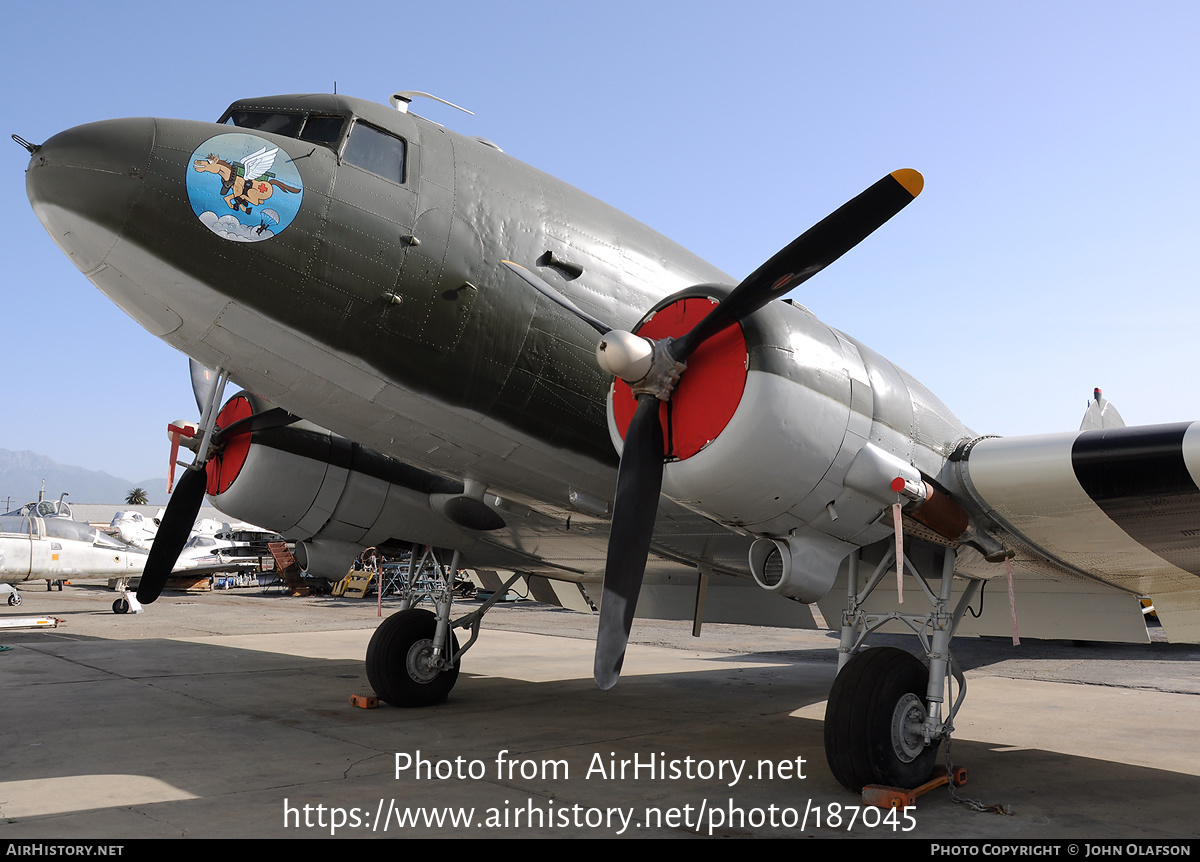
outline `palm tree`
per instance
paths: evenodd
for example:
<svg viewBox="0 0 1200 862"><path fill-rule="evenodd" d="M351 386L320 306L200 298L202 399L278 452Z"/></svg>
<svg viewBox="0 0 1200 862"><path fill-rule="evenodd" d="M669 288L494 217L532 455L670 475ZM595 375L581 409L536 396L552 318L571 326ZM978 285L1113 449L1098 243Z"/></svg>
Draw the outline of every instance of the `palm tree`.
<svg viewBox="0 0 1200 862"><path fill-rule="evenodd" d="M135 487L128 492L125 499L126 505L144 505L148 504L148 497L146 491L140 487Z"/></svg>

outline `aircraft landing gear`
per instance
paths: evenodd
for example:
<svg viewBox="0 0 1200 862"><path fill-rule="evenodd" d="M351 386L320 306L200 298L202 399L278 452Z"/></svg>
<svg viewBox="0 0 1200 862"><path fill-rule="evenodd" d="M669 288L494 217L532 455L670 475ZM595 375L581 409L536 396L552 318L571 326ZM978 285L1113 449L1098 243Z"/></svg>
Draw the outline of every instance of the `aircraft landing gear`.
<svg viewBox="0 0 1200 862"><path fill-rule="evenodd" d="M436 704L445 700L457 681L461 657L477 641L482 617L504 595L521 574L514 574L504 586L477 609L457 620L451 620L450 615L460 554L454 551L450 567L441 565L434 549L427 547L419 554L419 546L413 548L408 573L398 592L401 598L401 610L384 620L372 636L366 655L366 669L369 682L381 700L398 707L422 707ZM470 629L471 637L461 649L454 628ZM414 607L426 598L434 604L434 612Z"/></svg>
<svg viewBox="0 0 1200 862"><path fill-rule="evenodd" d="M950 642L963 613L975 595L979 581L971 580L952 612L950 606L956 551L942 548L942 572L937 594L905 553L905 571L913 577L933 608L926 614L866 613L861 606L896 561L894 547L886 553L860 593L858 582L860 551L850 557L846 606L842 618L839 671L829 696L824 725L825 749L831 772L843 786L857 793L868 783L911 789L927 782L933 772L940 742L950 737L954 718L965 697L965 678L950 654ZM892 621L906 624L919 639L928 662L895 647L862 648L868 635ZM944 717L943 709L950 691L951 675L958 683L958 696Z"/></svg>
<svg viewBox="0 0 1200 862"><path fill-rule="evenodd" d="M428 706L444 701L455 684L459 673L459 665L434 652L437 617L426 609L411 608L395 613L381 623L370 641L366 657L367 676L372 687L381 699L395 706L408 707ZM451 656L457 658L459 651L458 639L450 632Z"/></svg>
<svg viewBox="0 0 1200 862"><path fill-rule="evenodd" d="M135 594L127 590L112 603L112 609L115 614L123 614L130 613L139 614L143 612L143 607L137 600Z"/></svg>
<svg viewBox="0 0 1200 862"><path fill-rule="evenodd" d="M22 599L19 593L14 588L8 598L8 606L18 606L22 603Z"/></svg>
<svg viewBox="0 0 1200 862"><path fill-rule="evenodd" d="M905 788L920 786L929 778L934 767L940 738L934 738L926 745L924 726L929 716L925 698L928 685L928 670L915 656L894 647L881 647L860 652L848 662L839 674L830 693L825 719L825 742L827 759L835 778L846 787L859 790L868 783Z"/></svg>

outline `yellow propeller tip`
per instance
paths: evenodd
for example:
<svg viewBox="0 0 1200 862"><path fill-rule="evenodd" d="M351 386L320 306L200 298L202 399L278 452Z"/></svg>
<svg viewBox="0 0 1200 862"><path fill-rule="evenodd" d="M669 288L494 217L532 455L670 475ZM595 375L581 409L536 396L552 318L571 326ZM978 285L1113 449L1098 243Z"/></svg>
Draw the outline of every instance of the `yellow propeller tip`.
<svg viewBox="0 0 1200 862"><path fill-rule="evenodd" d="M900 169L890 175L915 198L923 191L924 182L923 176L918 171L911 169Z"/></svg>

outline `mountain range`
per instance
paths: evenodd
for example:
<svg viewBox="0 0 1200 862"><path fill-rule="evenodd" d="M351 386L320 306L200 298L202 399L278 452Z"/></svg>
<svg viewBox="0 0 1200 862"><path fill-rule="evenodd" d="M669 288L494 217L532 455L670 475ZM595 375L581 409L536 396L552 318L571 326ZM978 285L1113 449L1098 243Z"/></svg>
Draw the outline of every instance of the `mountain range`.
<svg viewBox="0 0 1200 862"><path fill-rule="evenodd" d="M58 499L62 492L68 492L68 503L123 503L131 488L139 487L146 491L149 504L166 505L166 477L153 478L133 481L113 476L107 473L75 466L62 465L47 457L31 451L15 451L0 449L0 511L5 511L37 499L44 479L46 499Z"/></svg>

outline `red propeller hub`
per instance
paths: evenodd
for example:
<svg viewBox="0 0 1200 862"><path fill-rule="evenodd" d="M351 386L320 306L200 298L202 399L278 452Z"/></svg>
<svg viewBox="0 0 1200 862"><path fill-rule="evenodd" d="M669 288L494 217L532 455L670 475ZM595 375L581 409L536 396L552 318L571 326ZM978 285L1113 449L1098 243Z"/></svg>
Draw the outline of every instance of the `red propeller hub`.
<svg viewBox="0 0 1200 862"><path fill-rule="evenodd" d="M660 419L664 434L664 450L669 458L681 460L691 457L713 441L726 427L741 400L746 383L748 350L741 324L735 324L704 341L687 360L687 367L669 402L660 403ZM678 299L659 310L637 330L637 334L654 340L685 335L711 311L715 303L705 296ZM613 414L619 432L623 440L636 410L637 403L628 384L618 378L613 384Z"/></svg>

